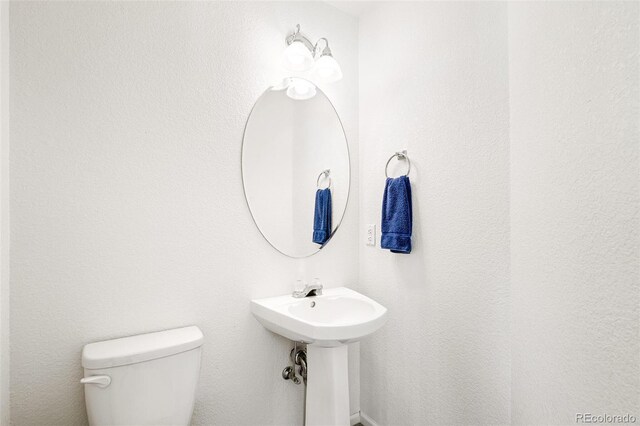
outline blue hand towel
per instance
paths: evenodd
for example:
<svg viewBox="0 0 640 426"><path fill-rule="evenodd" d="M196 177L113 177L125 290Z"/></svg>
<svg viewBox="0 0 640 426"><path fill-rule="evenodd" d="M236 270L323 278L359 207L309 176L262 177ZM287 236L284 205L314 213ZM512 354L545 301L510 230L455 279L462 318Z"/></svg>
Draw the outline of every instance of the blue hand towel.
<svg viewBox="0 0 640 426"><path fill-rule="evenodd" d="M332 225L332 205L331 192L329 188L318 189L316 193L315 202L315 207L313 233L313 242L322 245L328 240L331 235Z"/></svg>
<svg viewBox="0 0 640 426"><path fill-rule="evenodd" d="M387 178L385 186L382 208L382 218L381 229L382 233L381 244L382 248L389 249L394 253L403 253L407 254L411 252L412 216L412 206L410 181L408 176L402 176L395 178Z"/></svg>

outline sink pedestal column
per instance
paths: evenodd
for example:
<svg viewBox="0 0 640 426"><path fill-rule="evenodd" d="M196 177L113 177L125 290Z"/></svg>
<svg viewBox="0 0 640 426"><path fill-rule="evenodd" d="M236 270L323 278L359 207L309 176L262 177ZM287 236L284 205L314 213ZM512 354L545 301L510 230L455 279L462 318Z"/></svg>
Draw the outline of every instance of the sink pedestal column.
<svg viewBox="0 0 640 426"><path fill-rule="evenodd" d="M336 347L320 347L312 345L307 345L307 360L308 366L306 400L306 426L350 426L348 373L348 346L344 345Z"/></svg>

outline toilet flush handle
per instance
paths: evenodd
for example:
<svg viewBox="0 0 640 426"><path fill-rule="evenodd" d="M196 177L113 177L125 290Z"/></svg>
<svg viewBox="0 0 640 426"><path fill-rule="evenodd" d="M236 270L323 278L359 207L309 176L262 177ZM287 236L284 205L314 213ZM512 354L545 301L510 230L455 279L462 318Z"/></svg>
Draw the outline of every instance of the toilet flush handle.
<svg viewBox="0 0 640 426"><path fill-rule="evenodd" d="M82 384L92 384L96 385L101 388L104 388L110 385L111 381L110 377L106 375L93 375L95 376L90 376L82 378L80 382Z"/></svg>

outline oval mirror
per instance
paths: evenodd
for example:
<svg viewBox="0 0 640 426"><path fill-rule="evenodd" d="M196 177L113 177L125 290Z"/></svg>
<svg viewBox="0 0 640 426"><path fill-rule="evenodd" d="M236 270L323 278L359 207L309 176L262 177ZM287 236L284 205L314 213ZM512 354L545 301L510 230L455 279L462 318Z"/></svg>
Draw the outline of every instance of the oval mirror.
<svg viewBox="0 0 640 426"><path fill-rule="evenodd" d="M260 232L273 247L285 255L297 258L310 256L323 248L340 225L347 205L350 183L350 167L347 140L338 114L326 95L311 83L302 79L286 79L282 86L268 88L256 102L246 123L242 147L242 177L246 200L252 216Z"/></svg>

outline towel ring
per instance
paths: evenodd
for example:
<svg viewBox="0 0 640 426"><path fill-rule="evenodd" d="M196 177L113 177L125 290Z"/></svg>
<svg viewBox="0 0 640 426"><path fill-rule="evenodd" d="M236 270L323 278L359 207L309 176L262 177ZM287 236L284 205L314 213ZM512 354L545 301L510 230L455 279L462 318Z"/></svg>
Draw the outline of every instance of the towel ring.
<svg viewBox="0 0 640 426"><path fill-rule="evenodd" d="M411 163L406 150L402 150L404 151L394 153L388 160L385 166L385 174L387 178L389 178L388 171L388 167L392 159L397 158L398 160L405 159L407 162L408 166L407 173L403 176L408 176L410 172L411 168Z"/></svg>
<svg viewBox="0 0 640 426"><path fill-rule="evenodd" d="M317 189L326 189L330 187L332 182L330 175L330 169L326 169L319 174L317 180ZM323 176L329 180L329 182L326 188L320 188L320 180Z"/></svg>

